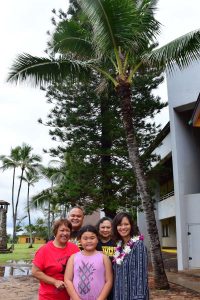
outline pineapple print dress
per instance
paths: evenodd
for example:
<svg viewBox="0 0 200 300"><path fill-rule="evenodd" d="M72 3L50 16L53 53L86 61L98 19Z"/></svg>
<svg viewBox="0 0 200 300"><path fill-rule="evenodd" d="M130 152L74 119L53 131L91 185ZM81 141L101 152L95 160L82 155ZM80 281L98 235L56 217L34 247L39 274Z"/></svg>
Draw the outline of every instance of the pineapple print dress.
<svg viewBox="0 0 200 300"><path fill-rule="evenodd" d="M105 284L105 269L103 259L103 254L100 252L95 253L94 255L88 256L83 255L82 252L79 252L75 254L74 259L74 273L73 284L75 289L81 300L96 300L101 292Z"/></svg>

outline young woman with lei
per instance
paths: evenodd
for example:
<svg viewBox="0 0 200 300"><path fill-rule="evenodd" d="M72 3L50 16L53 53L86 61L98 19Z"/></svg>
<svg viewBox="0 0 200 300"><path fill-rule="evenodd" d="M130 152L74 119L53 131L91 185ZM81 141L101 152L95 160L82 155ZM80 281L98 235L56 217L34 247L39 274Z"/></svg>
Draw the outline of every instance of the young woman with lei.
<svg viewBox="0 0 200 300"><path fill-rule="evenodd" d="M117 243L116 251L114 255L113 261L114 275L114 294L113 299L118 300L134 300L132 299L149 300L148 282L148 269L147 250L143 242L143 235L135 235L136 228L132 218L127 212L122 212L117 214L113 221L113 234L115 239Z"/></svg>

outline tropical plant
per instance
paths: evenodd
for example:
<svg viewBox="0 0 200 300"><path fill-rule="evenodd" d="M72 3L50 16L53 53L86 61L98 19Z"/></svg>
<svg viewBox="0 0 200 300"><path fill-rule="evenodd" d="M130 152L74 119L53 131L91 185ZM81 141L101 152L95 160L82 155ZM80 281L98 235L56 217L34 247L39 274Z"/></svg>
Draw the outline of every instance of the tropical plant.
<svg viewBox="0 0 200 300"><path fill-rule="evenodd" d="M99 73L112 82L120 101L121 113L125 131L129 156L130 161L132 165L136 176L137 188L141 198L146 220L148 233L150 241L150 248L155 280L155 284L157 288L168 288L169 286L163 265L159 239L154 212L154 208L147 184L147 180L143 170L137 143L133 119L134 119L134 112L131 103L131 86L134 82L140 68L147 64L151 64L159 66L167 67L172 71L177 64L179 68L185 67L192 61L200 58L200 29L183 36L158 49L153 49L152 45L155 43L157 37L160 32L160 24L154 17L157 1L153 0L78 0L81 10L82 15L88 20L89 30L81 26L81 22L77 22L72 20L67 20L58 24L52 43L52 51L61 55L48 58L40 58L25 54L20 55L13 64L8 79L10 81L19 82L30 79L35 86L48 83L53 81L65 79L67 75L73 81L77 78L83 78L92 69Z"/></svg>
<svg viewBox="0 0 200 300"><path fill-rule="evenodd" d="M41 160L42 160L40 156L38 155L33 154L30 152L34 149L31 146L24 143L23 143L21 147L20 148L20 156L19 167L21 171L20 179L17 196L15 206L14 218L13 223L13 240L15 240L15 236L16 234L15 229L18 212L18 207L20 195L22 184L24 174L25 170L34 172L37 168L39 168Z"/></svg>
<svg viewBox="0 0 200 300"><path fill-rule="evenodd" d="M46 224L45 220L44 220L40 218L38 218L35 222L35 224L33 226L33 231L35 236L44 238L44 239L48 240L47 228L47 224Z"/></svg>
<svg viewBox="0 0 200 300"><path fill-rule="evenodd" d="M33 246L32 227L31 217L30 210L30 187L33 186L34 186L34 184L38 182L40 178L36 170L32 171L25 171L25 175L22 178L23 181L27 183L27 205L28 223L28 227L27 227L29 235L30 241L29 249L30 248L34 247Z"/></svg>
<svg viewBox="0 0 200 300"><path fill-rule="evenodd" d="M53 167L51 166L47 167L41 166L40 169L41 176L46 180L50 182L50 187L49 187L37 194L32 197L31 202L31 207L34 208L42 208L44 213L47 212L47 226L48 230L47 231L48 239L50 239L51 235L51 227L53 222L55 218L55 214L59 212L60 214L60 208L59 210L58 205L60 206L59 200L56 191L56 184L64 179L64 175L62 171L62 170L57 167Z"/></svg>

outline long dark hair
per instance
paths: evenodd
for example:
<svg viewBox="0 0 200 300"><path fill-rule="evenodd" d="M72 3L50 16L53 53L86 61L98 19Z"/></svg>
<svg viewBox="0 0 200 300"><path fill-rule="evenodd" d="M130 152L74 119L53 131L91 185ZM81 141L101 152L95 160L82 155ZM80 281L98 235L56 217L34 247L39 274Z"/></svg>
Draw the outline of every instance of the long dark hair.
<svg viewBox="0 0 200 300"><path fill-rule="evenodd" d="M121 240L122 239L119 233L118 234L117 226L121 223L123 218L126 217L128 220L131 226L130 236L132 237L139 234L138 228L134 221L132 217L129 213L125 212L119 212L115 217L112 222L113 234L114 240L117 241Z"/></svg>

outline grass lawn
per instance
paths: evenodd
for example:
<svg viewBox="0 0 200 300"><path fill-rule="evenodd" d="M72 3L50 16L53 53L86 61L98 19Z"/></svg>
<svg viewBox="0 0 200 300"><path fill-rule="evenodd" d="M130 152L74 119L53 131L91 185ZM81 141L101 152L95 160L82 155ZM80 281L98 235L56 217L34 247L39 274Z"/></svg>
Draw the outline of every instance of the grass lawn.
<svg viewBox="0 0 200 300"><path fill-rule="evenodd" d="M3 264L4 264L8 261L11 260L19 261L20 260L32 260L35 252L41 245L39 244L35 244L34 243L33 248L28 248L29 244L15 244L15 248L13 252L14 253L0 254L0 265ZM10 246L9 244L8 247Z"/></svg>

